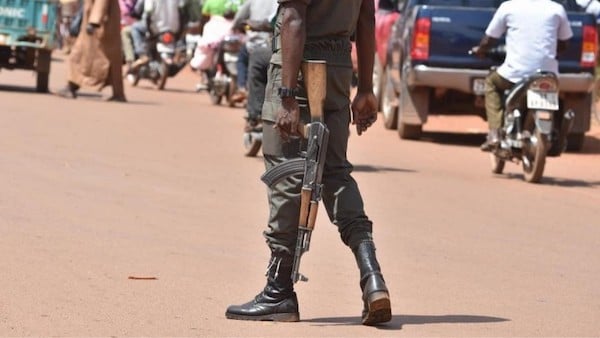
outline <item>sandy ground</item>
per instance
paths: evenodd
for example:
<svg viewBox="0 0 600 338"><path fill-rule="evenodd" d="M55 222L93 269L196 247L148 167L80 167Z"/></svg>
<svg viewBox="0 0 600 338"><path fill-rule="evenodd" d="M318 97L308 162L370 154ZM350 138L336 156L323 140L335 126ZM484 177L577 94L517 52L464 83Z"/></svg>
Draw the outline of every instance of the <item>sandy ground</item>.
<svg viewBox="0 0 600 338"><path fill-rule="evenodd" d="M349 153L370 217L374 220L379 259L391 293L394 318L389 324L376 328L359 326L361 305L357 268L349 250L343 245L322 209L309 252L304 256L302 270L311 281L297 285L302 322L298 323L243 322L224 319L226 305L248 301L263 287L268 252L261 234L267 215L265 188L258 179L264 169L261 158L245 158L242 154L243 109L211 106L206 95L193 92L196 77L188 72L170 80L165 92L158 92L147 83L126 90L130 103L124 104L102 102L109 93L87 92L75 102L32 92L36 77L25 71L1 71L0 80L0 336L227 336L246 337L549 336L600 336L600 126L595 121L583 151L549 159L542 185L525 184L519 166L508 163L505 175L491 175L487 156L478 150L485 127L481 120L465 117L432 117L422 141L401 141L394 131L384 130L380 121L363 136L351 135ZM52 65L51 87L54 91L64 84L66 67L59 56ZM139 281L128 277L154 277Z"/></svg>

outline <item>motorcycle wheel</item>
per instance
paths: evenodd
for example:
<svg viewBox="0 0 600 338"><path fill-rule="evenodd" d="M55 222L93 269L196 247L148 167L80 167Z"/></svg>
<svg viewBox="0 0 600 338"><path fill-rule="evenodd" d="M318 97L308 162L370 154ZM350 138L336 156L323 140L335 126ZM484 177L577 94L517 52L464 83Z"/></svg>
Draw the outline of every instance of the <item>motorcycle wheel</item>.
<svg viewBox="0 0 600 338"><path fill-rule="evenodd" d="M218 94L215 92L214 88L211 88L209 91L209 95L211 103L214 105L220 105L222 101L223 96Z"/></svg>
<svg viewBox="0 0 600 338"><path fill-rule="evenodd" d="M134 87L138 85L140 78L139 74L136 72L132 73L130 73L126 75L126 78L130 85Z"/></svg>
<svg viewBox="0 0 600 338"><path fill-rule="evenodd" d="M237 90L236 78L231 76L231 80L228 85L226 94L229 107L233 108L234 107L235 107L237 102L235 102L232 98L234 94Z"/></svg>
<svg viewBox="0 0 600 338"><path fill-rule="evenodd" d="M243 136L244 145L246 150L244 155L248 157L255 157L259 151L262 145L262 133L254 132L246 132Z"/></svg>
<svg viewBox="0 0 600 338"><path fill-rule="evenodd" d="M168 76L169 76L169 67L165 62L161 62L160 67L158 80L156 84L158 90L164 90Z"/></svg>
<svg viewBox="0 0 600 338"><path fill-rule="evenodd" d="M536 128L528 144L524 146L522 157L522 165L525 181L532 183L537 183L541 180L545 166L546 160L546 156L548 149L548 143L547 136L543 134Z"/></svg>
<svg viewBox="0 0 600 338"><path fill-rule="evenodd" d="M491 165L492 169L492 173L497 174L502 174L505 166L505 160L500 158L494 154L492 153L490 156Z"/></svg>

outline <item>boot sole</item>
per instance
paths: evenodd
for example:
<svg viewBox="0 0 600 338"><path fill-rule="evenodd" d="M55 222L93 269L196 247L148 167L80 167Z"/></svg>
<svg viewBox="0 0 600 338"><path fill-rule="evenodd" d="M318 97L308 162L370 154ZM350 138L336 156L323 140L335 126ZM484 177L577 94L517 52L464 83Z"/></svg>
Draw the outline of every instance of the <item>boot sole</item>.
<svg viewBox="0 0 600 338"><path fill-rule="evenodd" d="M376 292L369 295L368 308L368 312L362 321L362 325L375 325L381 323L388 322L392 319L390 298L388 293L383 291L379 291L381 292Z"/></svg>
<svg viewBox="0 0 600 338"><path fill-rule="evenodd" d="M226 313L226 318L229 319L239 320L258 321L263 321L286 322L299 322L299 313L282 313L263 315L257 316L234 314L230 313Z"/></svg>

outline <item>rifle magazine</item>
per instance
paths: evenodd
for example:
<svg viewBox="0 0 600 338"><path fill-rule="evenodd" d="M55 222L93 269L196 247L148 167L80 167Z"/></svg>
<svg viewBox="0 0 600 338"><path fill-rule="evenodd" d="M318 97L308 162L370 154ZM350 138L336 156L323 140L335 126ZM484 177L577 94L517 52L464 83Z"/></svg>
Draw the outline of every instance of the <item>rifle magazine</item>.
<svg viewBox="0 0 600 338"><path fill-rule="evenodd" d="M305 158L295 158L286 161L274 166L268 170L261 176L261 180L269 187L271 188L282 180L287 177L296 175L304 173L305 167Z"/></svg>

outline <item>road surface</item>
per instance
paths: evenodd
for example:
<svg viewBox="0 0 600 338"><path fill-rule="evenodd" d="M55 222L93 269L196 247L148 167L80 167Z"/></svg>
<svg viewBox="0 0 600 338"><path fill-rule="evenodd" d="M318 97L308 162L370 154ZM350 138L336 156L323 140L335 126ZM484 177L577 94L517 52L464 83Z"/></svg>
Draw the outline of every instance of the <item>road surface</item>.
<svg viewBox="0 0 600 338"><path fill-rule="evenodd" d="M35 76L25 71L0 72L0 336L212 336L260 337L543 336L600 336L600 127L596 121L582 152L549 159L541 185L524 183L519 166L507 163L505 175L492 175L487 155L477 149L484 138L485 124L476 118L436 118L426 125L423 141L401 141L395 132L384 129L381 120L362 136L351 134L349 155L370 216L374 222L377 253L392 297L393 321L378 328L360 326L361 301L357 268L350 250L343 246L335 229L321 210L309 252L303 258L302 271L311 281L297 284L301 318L300 323L243 322L224 319L228 304L246 302L262 289L269 252L262 236L267 216L265 188L258 179L264 170L261 158L244 158L242 146L243 109L211 106L207 95L193 92L196 77L188 71L169 81L163 93L142 82L139 88L127 87L128 104L102 102L111 89L99 93L88 91L75 101L33 92ZM50 89L56 91L65 83L66 66L60 53L52 65Z"/></svg>

